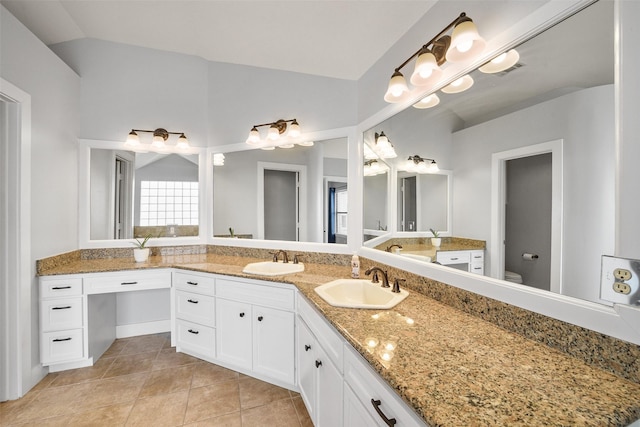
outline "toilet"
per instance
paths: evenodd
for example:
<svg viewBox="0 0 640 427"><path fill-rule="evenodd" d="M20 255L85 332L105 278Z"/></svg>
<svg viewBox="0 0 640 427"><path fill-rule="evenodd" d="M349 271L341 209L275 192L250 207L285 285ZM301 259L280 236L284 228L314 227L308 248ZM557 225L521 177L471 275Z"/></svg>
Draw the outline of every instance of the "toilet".
<svg viewBox="0 0 640 427"><path fill-rule="evenodd" d="M514 283L522 284L522 277L520 274L513 272L505 270L505 280Z"/></svg>

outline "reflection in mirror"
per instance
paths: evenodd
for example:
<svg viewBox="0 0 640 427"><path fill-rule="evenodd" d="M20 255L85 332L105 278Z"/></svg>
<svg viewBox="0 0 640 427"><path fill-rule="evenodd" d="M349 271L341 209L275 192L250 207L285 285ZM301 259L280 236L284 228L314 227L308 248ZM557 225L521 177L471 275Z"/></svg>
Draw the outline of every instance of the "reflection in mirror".
<svg viewBox="0 0 640 427"><path fill-rule="evenodd" d="M130 151L90 148L90 240L128 239L150 235L160 237L197 236L199 232L198 202L198 156L185 154L135 153Z"/></svg>
<svg viewBox="0 0 640 427"><path fill-rule="evenodd" d="M387 214L388 208L388 188L389 166L383 161L379 159L365 160L365 167L363 187L363 201L364 205L363 210L364 238L364 242L387 233L389 226L389 219Z"/></svg>
<svg viewBox="0 0 640 427"><path fill-rule="evenodd" d="M213 167L213 237L229 237L253 239L346 244L347 240L347 138L338 138L317 142L310 146L296 146L286 149L280 148L265 150L260 149L225 153L224 165Z"/></svg>
<svg viewBox="0 0 640 427"><path fill-rule="evenodd" d="M515 48L521 57L516 65L499 73L487 74L477 71L472 72L475 83L468 91L457 94L438 93L441 102L431 109L408 108L378 125L393 142L400 162L415 154L436 159L440 168L452 171L453 189L452 196L453 216L449 228L451 237L486 243L484 273L494 278L510 280L599 303L600 257L614 252L615 220L614 77L613 2L601 0ZM517 199L540 200L541 188L561 188L547 193L545 202L533 202L540 206L553 206L545 212L559 212L561 216L551 220L551 229L534 221L548 213L532 215L533 210L515 206L516 198L502 195L502 189L510 186L507 170L518 165L512 161L545 154L551 154L552 184L539 182L539 177L550 173L535 173L525 180L526 196ZM510 243L517 236L508 225L524 222L528 237L518 237L522 244L511 245L510 253L506 255L504 242ZM520 210L524 216L507 224L503 220ZM393 212L400 212L400 198L392 196ZM399 219L393 225L392 236L403 229ZM543 234L547 237L543 243L538 242ZM368 140L373 129L363 136Z"/></svg>
<svg viewBox="0 0 640 427"><path fill-rule="evenodd" d="M398 222L397 231L413 232L417 231L426 232L432 229L442 233L449 233L449 217L450 183L451 173L443 170L433 174L419 174L400 171L397 174L398 195L397 206Z"/></svg>

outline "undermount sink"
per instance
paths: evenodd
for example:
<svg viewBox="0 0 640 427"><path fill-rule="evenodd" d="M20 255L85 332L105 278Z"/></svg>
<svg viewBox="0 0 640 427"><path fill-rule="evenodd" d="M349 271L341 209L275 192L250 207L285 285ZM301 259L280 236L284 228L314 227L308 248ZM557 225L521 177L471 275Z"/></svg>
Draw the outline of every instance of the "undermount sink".
<svg viewBox="0 0 640 427"><path fill-rule="evenodd" d="M373 283L369 280L363 279L338 279L315 288L315 292L330 305L338 307L373 309L388 309L392 308L407 297L409 293L402 288L399 293L391 292L391 287L387 288L382 288L380 283Z"/></svg>
<svg viewBox="0 0 640 427"><path fill-rule="evenodd" d="M289 263L279 262L265 261L263 262L259 262L247 264L243 269L243 273L266 276L276 276L304 272L304 264L300 263Z"/></svg>

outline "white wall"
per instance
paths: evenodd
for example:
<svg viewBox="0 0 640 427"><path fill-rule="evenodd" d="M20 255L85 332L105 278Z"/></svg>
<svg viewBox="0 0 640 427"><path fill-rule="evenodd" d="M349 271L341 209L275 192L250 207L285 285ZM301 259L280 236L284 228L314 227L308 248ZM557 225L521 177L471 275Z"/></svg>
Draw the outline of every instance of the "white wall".
<svg viewBox="0 0 640 427"><path fill-rule="evenodd" d="M22 325L31 338L30 345L25 345L22 357L28 371L23 378L25 391L35 384L44 373L39 361L38 329L38 295L35 274L35 260L76 249L78 244L77 135L79 120L80 78L4 8L0 7L0 76L31 95L32 138L31 143L31 234L32 282L21 284L23 293L30 296L30 306L20 307L21 312L30 314L29 318L22 319Z"/></svg>
<svg viewBox="0 0 640 427"><path fill-rule="evenodd" d="M454 180L453 235L487 241L487 247L491 247L491 153L559 139L564 139L563 204L563 294L593 301L599 301L600 256L614 252L615 202L613 193L615 172L614 151L614 137L613 86L609 85L576 92L458 132L453 135ZM486 264L490 267L490 252Z"/></svg>

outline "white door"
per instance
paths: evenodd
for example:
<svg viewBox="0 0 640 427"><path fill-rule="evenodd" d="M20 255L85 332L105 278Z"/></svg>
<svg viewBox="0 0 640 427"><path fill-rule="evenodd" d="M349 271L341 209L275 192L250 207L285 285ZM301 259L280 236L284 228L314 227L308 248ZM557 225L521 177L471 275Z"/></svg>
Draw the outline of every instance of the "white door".
<svg viewBox="0 0 640 427"><path fill-rule="evenodd" d="M262 307L253 306L253 368L255 372L260 372L273 378L281 380L291 384L295 384L294 313Z"/></svg>
<svg viewBox="0 0 640 427"><path fill-rule="evenodd" d="M222 361L228 362L240 367L252 369L252 313L250 304L217 298L216 301L216 337L217 357Z"/></svg>

